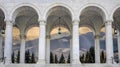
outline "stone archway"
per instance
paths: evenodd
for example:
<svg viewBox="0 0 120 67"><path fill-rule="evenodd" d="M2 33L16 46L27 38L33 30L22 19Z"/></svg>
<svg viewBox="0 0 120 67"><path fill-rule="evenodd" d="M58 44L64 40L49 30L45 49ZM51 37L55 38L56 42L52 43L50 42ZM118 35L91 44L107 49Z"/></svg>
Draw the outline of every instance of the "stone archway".
<svg viewBox="0 0 120 67"><path fill-rule="evenodd" d="M24 6L24 5L16 9L14 13L13 14L13 18L14 16L13 20L15 21L15 25L18 29L19 27L20 33L20 38L21 42L20 51L20 63L25 63L24 59L25 61L25 48L26 34L29 29L34 26L39 26L38 19L38 15L35 9L29 6Z"/></svg>
<svg viewBox="0 0 120 67"><path fill-rule="evenodd" d="M105 15L103 11L103 10L96 6L89 6L85 8L81 11L81 14L79 18L80 18L80 22L79 25L82 26L80 25L85 25L89 26L93 29L94 33L95 43L95 61L96 63L100 63L100 47L99 43L100 35L100 30L104 23L105 17L104 19Z"/></svg>
<svg viewBox="0 0 120 67"><path fill-rule="evenodd" d="M4 43L5 31L5 22L4 21L5 17L4 13L2 9L0 9L0 63L4 61L3 58L4 60L4 49L3 46L4 48Z"/></svg>
<svg viewBox="0 0 120 67"><path fill-rule="evenodd" d="M62 28L63 27L67 29L67 30L71 32L70 33L71 35L72 26L72 22L71 13L68 9L63 6L56 6L52 8L47 12L49 13L47 18L47 22L46 29L47 27L46 32L46 38L47 36L46 42L47 40L46 47L46 52L47 50L46 55L46 60L48 64L50 60L49 61L50 57L49 59L50 55L50 51L49 53L50 49L50 33L52 30L53 29L56 27L61 27Z"/></svg>
<svg viewBox="0 0 120 67"><path fill-rule="evenodd" d="M120 20L120 17L119 19L120 15L120 7L118 7L113 13L112 17L113 17L114 22L113 23L113 27L115 31L114 30L115 34L113 34L117 36L117 40L118 44L117 42L118 46L118 58L120 59L120 22L119 24ZM114 46L114 41L113 44ZM119 61L120 64L120 60Z"/></svg>

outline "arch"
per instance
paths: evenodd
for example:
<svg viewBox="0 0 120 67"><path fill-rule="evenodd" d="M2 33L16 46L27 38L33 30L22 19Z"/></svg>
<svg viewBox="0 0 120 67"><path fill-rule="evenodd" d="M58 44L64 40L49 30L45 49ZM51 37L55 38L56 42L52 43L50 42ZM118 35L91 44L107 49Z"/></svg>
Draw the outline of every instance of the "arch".
<svg viewBox="0 0 120 67"><path fill-rule="evenodd" d="M4 14L5 18L4 17L5 21L8 17L7 10L1 5L0 4L0 8Z"/></svg>
<svg viewBox="0 0 120 67"><path fill-rule="evenodd" d="M50 9L51 9L58 6L64 7L69 10L70 14L71 12L71 17L73 21L73 15L74 17L73 11L71 7L65 4L61 3L55 3L46 8L45 12L44 10L43 19L46 20L47 20L48 14Z"/></svg>
<svg viewBox="0 0 120 67"><path fill-rule="evenodd" d="M81 15L84 10L85 9L89 7L94 7L98 8L103 12L99 13L103 15L100 16L103 16L104 20L103 18L104 22L106 20L108 20L109 16L108 18L108 13L106 9L102 6L100 4L90 3L88 4L86 4L81 7L80 7L79 11L79 15Z"/></svg>
<svg viewBox="0 0 120 67"><path fill-rule="evenodd" d="M113 21L114 17L113 19L114 14L120 7L120 5L118 5L114 7L111 13L110 17Z"/></svg>
<svg viewBox="0 0 120 67"><path fill-rule="evenodd" d="M26 6L31 8L35 10L38 16L38 21L39 19L41 14L40 13L39 8L32 4L28 3L21 3L23 4L16 5L12 11L11 10L10 18L8 19L15 21L12 19L15 19L15 15L17 12L17 8L18 10L21 6L22 7Z"/></svg>

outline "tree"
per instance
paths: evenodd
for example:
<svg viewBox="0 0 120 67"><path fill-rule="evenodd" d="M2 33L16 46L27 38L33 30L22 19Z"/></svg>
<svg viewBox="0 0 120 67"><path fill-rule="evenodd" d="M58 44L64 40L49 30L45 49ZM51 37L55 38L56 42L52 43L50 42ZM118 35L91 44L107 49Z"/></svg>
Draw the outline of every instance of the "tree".
<svg viewBox="0 0 120 67"><path fill-rule="evenodd" d="M54 53L50 52L50 63L54 63L54 59L53 54Z"/></svg>
<svg viewBox="0 0 120 67"><path fill-rule="evenodd" d="M16 63L20 63L20 51L18 51L17 57L16 61L18 62Z"/></svg>
<svg viewBox="0 0 120 67"><path fill-rule="evenodd" d="M70 63L70 53L69 53L67 61L67 63Z"/></svg>
<svg viewBox="0 0 120 67"><path fill-rule="evenodd" d="M106 60L104 53L104 51L102 51L100 55L100 61L101 63L105 63L105 58Z"/></svg>
<svg viewBox="0 0 120 67"><path fill-rule="evenodd" d="M90 63L95 63L95 54L94 47L91 47L89 50L90 56L89 58L91 59L89 59Z"/></svg>
<svg viewBox="0 0 120 67"><path fill-rule="evenodd" d="M14 51L13 51L11 59L13 64L14 62L15 64L15 60Z"/></svg>
<svg viewBox="0 0 120 67"><path fill-rule="evenodd" d="M89 63L90 61L90 56L88 50L85 57L85 63Z"/></svg>
<svg viewBox="0 0 120 67"><path fill-rule="evenodd" d="M59 63L65 63L65 59L63 54L62 53L59 61Z"/></svg>
<svg viewBox="0 0 120 67"><path fill-rule="evenodd" d="M56 53L55 55L55 63L57 64L58 63L58 59Z"/></svg>
<svg viewBox="0 0 120 67"><path fill-rule="evenodd" d="M85 57L83 53L81 57L80 55L80 59L81 63L84 63L86 61L84 59Z"/></svg>
<svg viewBox="0 0 120 67"><path fill-rule="evenodd" d="M31 58L31 63L35 63L35 59L34 54L33 52Z"/></svg>
<svg viewBox="0 0 120 67"><path fill-rule="evenodd" d="M30 63L30 54L29 50L25 52L25 63Z"/></svg>

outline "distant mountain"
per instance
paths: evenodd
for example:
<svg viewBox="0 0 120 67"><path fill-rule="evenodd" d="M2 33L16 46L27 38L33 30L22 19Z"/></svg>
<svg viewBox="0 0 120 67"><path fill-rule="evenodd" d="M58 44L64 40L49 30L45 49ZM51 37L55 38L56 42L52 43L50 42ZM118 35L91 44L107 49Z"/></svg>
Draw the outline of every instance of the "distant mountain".
<svg viewBox="0 0 120 67"><path fill-rule="evenodd" d="M65 56L67 58L68 55L70 51L70 39L69 35L65 34L67 33L62 33L61 35L57 35L59 34L52 36L52 38L50 42L50 46L51 44L50 49L52 50L49 50L55 54L57 54L59 57L62 52ZM94 37L92 32L88 32L90 33L82 34L79 36L80 47L80 51L82 55L84 53L87 52L88 49L92 46L94 46ZM37 58L38 54L38 41L40 40L37 39L33 39L35 40L26 41L26 46L25 46L27 51L28 49L31 53L34 52L34 53ZM103 50L105 50L105 40L104 36L105 38L105 33L102 32L100 38L100 48ZM18 52L16 51L20 50L20 43L15 44L17 45L13 45L13 51ZM113 39L114 47L114 51L115 51L119 50L117 48L117 39L115 38Z"/></svg>

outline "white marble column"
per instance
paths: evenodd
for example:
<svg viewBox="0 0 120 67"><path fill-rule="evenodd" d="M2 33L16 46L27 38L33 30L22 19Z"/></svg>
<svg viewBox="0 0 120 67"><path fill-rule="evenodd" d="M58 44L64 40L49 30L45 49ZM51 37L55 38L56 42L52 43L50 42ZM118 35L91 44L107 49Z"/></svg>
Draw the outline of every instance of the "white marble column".
<svg viewBox="0 0 120 67"><path fill-rule="evenodd" d="M112 64L114 62L112 58L114 57L113 50L113 43L112 30L112 22L113 21L109 20L108 21L107 20L105 24L106 32L106 61L108 64Z"/></svg>
<svg viewBox="0 0 120 67"><path fill-rule="evenodd" d="M0 37L0 62L2 62L3 54L3 37L1 32Z"/></svg>
<svg viewBox="0 0 120 67"><path fill-rule="evenodd" d="M118 44L118 52L119 64L120 62L120 32L117 32L117 38L118 42L117 40Z"/></svg>
<svg viewBox="0 0 120 67"><path fill-rule="evenodd" d="M5 36L5 41L4 54L5 64L10 64L11 63L11 59L12 49L12 33L13 23L10 21L6 21L6 25Z"/></svg>
<svg viewBox="0 0 120 67"><path fill-rule="evenodd" d="M100 63L100 41L99 43L100 39L100 35L95 35L95 63Z"/></svg>
<svg viewBox="0 0 120 67"><path fill-rule="evenodd" d="M40 30L39 37L39 43L38 56L38 64L45 64L45 43L46 45L45 41L46 42L45 40L46 36L45 38L46 32L46 25L45 21L40 21L39 24L39 29L40 27L39 32Z"/></svg>
<svg viewBox="0 0 120 67"><path fill-rule="evenodd" d="M25 40L26 36L24 34L22 35L22 33L20 37L21 39L20 51L20 63L25 63Z"/></svg>
<svg viewBox="0 0 120 67"><path fill-rule="evenodd" d="M50 35L47 35L46 38L46 63L49 64L50 62Z"/></svg>
<svg viewBox="0 0 120 67"><path fill-rule="evenodd" d="M79 21L75 20L74 22L73 20L73 29L72 33L73 31L72 35L73 39L72 40L72 62L71 60L72 64L79 64L80 63L79 58L80 54L79 56Z"/></svg>

